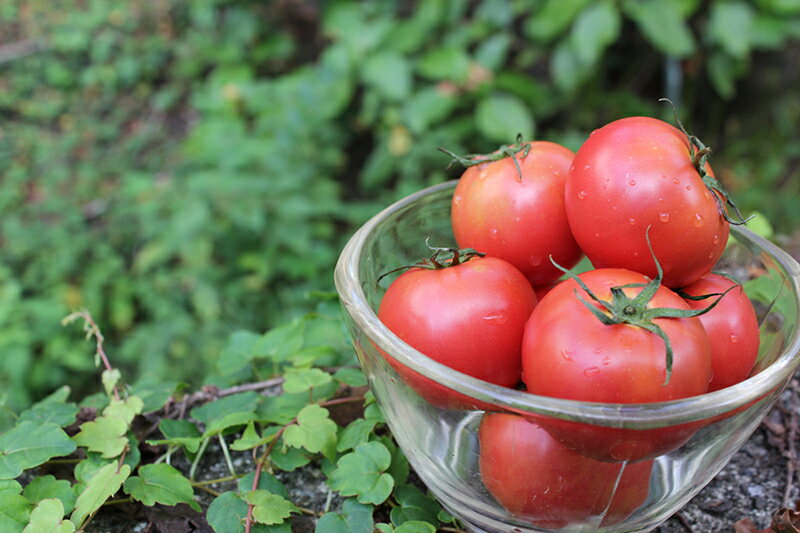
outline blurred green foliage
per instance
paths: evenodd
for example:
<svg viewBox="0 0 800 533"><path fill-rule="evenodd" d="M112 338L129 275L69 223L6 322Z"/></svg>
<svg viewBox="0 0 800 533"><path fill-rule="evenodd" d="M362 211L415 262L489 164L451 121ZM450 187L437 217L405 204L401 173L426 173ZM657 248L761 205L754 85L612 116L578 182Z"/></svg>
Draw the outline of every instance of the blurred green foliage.
<svg viewBox="0 0 800 533"><path fill-rule="evenodd" d="M591 130L622 115L645 114L671 120L671 111L657 101L663 95L678 103L684 124L717 151L711 163L746 212L759 210L784 234L799 226L800 124L800 3L796 0L545 0L419 1L85 0L7 0L0 6L0 388L15 409L65 382L77 383L96 374L80 339L58 323L71 310L87 307L102 326L115 363L137 376L148 372L199 383L211 371L229 333L237 329L259 331L302 315L318 303L308 291L332 288L331 271L340 247L356 225L390 201L429 184L457 176L437 148L483 153L522 134L578 147Z"/></svg>

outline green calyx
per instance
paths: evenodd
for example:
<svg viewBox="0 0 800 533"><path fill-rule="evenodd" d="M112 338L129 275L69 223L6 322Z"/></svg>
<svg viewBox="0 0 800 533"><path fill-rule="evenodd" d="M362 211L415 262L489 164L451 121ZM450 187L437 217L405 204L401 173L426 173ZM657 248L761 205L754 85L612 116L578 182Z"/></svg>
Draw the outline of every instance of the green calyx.
<svg viewBox="0 0 800 533"><path fill-rule="evenodd" d="M745 219L740 211L720 182L706 171L706 165L712 150L708 147L696 136L689 134L678 117L676 108L672 101L666 98L661 98L660 101L669 103L672 107L675 121L680 129L687 137L689 141L691 159L694 167L698 173L706 187L710 190L715 201L722 216L729 224L738 225L745 225L753 216L753 215ZM726 205L732 209L737 218L730 217L726 208Z"/></svg>
<svg viewBox="0 0 800 533"><path fill-rule="evenodd" d="M507 157L511 157L518 172L520 182L523 178L522 171L516 156L521 153L523 159L527 156L531 147L529 143L524 143L521 133L517 135L515 144L502 146L495 152L488 154L470 154L466 156L460 156L440 146L438 150L450 156L451 160L447 168L449 168L453 163L457 163L466 168L490 162L498 161Z"/></svg>
<svg viewBox="0 0 800 533"><path fill-rule="evenodd" d="M434 247L429 244L428 239L426 239L426 246L433 252L431 256L425 258L414 264L400 266L382 274L377 278L376 283L380 283L383 278L394 273L414 268L418 268L430 270L438 270L453 267L466 262L476 257L483 257L486 255L471 248L460 249L452 247Z"/></svg>
<svg viewBox="0 0 800 533"><path fill-rule="evenodd" d="M590 299L601 306L601 309L586 299L575 289L575 295L593 315L605 325L618 325L625 324L639 327L658 336L664 341L666 348L666 373L664 385L668 384L671 378L673 361L673 350L668 334L653 320L661 318L687 318L699 316L710 311L732 287L723 293L711 295L718 297L707 307L699 310L653 307L647 307L660 287L663 277L663 271L653 251L649 237L649 226L646 233L647 244L657 268L657 276L647 283L635 283L611 287L611 300L603 300L596 296L588 286L573 272L559 265L550 257L553 264L577 283ZM632 298L625 293L624 289L641 287L641 291Z"/></svg>

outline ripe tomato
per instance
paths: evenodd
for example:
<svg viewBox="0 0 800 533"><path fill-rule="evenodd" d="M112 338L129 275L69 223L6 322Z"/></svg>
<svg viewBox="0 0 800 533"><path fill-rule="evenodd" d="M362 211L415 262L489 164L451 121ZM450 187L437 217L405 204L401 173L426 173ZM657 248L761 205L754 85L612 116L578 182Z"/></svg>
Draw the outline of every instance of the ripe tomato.
<svg viewBox="0 0 800 533"><path fill-rule="evenodd" d="M709 390L714 391L737 383L747 378L752 370L757 358L760 338L758 321L752 304L742 288L733 281L723 276L711 273L680 291L690 296L699 296L716 293L721 294L732 287L710 311L699 316L711 342L712 365L713 375ZM713 297L701 300L686 300L690 307L697 309L705 308L713 302Z"/></svg>
<svg viewBox="0 0 800 533"><path fill-rule="evenodd" d="M521 343L525 323L537 302L534 292L527 280L515 267L500 259L489 257L475 257L459 264L434 269L412 268L399 276L388 288L380 304L378 318L397 336L411 346L436 361L465 374L502 386L514 387L521 381ZM450 407L463 407L462 399L455 397L455 393L406 368L389 358L390 362L416 391L436 405Z"/></svg>
<svg viewBox="0 0 800 533"><path fill-rule="evenodd" d="M610 525L625 519L647 499L653 462L647 461L627 464L602 462L581 455L569 449L554 439L541 427L517 415L494 413L483 415L478 433L480 446L479 459L481 478L489 493L511 514L529 520L536 526L557 529L578 522L585 522L595 517L599 525Z"/></svg>
<svg viewBox="0 0 800 533"><path fill-rule="evenodd" d="M583 255L570 231L564 206L564 184L574 153L563 146L545 141L530 142L528 154L518 153L516 157L521 175L511 157L470 167L462 175L454 192L451 217L454 234L459 246L473 248L488 255L501 258L511 263L527 276L532 285L544 285L560 276L561 272L552 265L549 259L551 255L561 265L571 269Z"/></svg>
<svg viewBox="0 0 800 533"><path fill-rule="evenodd" d="M625 404L667 401L706 393L711 377L711 350L708 337L698 318L654 318L651 323L661 328L671 342L672 352L671 374L668 381L666 347L661 337L641 327L628 324L607 325L600 321L578 297L610 316L607 310L592 300L574 279L568 279L551 290L538 305L527 322L523 342L523 378L530 393L582 401ZM574 423L543 422L562 442L582 453L606 460L635 460L657 456L681 444L691 436L691 427L687 427L688 435L672 429L647 431L623 430L593 426L576 428ZM620 290L627 298L634 298L650 280L641 274L622 269L596 269L577 276L598 299L612 300L612 288L626 286ZM646 309L663 308L691 310L681 297L660 285L646 305Z"/></svg>
<svg viewBox="0 0 800 533"><path fill-rule="evenodd" d="M707 187L693 162L691 145L686 134L665 122L647 117L631 117L615 121L593 132L577 152L567 179L565 190L566 210L573 235L595 267L626 268L655 277L655 268L645 240L645 228L651 226L650 235L654 251L664 269L664 285L674 288L689 285L710 271L723 252L729 235L729 225L715 199L716 194ZM710 166L704 164L705 172L713 176Z"/></svg>

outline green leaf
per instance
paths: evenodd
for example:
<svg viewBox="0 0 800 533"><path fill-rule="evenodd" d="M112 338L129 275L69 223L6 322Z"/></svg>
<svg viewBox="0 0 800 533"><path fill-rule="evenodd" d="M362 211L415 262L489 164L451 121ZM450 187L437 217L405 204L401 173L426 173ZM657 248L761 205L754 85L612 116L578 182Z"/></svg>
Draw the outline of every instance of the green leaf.
<svg viewBox="0 0 800 533"><path fill-rule="evenodd" d="M237 484L239 492L244 493L254 490L264 490L282 497L289 500L289 495L287 490L281 481L276 477L268 472L262 471L259 478L258 486L254 489L252 485L255 478L255 472L250 473L240 479Z"/></svg>
<svg viewBox="0 0 800 533"><path fill-rule="evenodd" d="M31 504L21 495L9 492L0 493L0 524L0 530L4 533L21 533L29 521L31 510Z"/></svg>
<svg viewBox="0 0 800 533"><path fill-rule="evenodd" d="M11 479L5 480L0 480L0 497L2 497L3 493L19 494L22 493L22 485L15 480Z"/></svg>
<svg viewBox="0 0 800 533"><path fill-rule="evenodd" d="M677 0L628 0L623 3L623 8L628 16L633 19L647 40L656 48L667 55L680 58L688 56L694 52L696 45L694 37L684 19L681 3Z"/></svg>
<svg viewBox="0 0 800 533"><path fill-rule="evenodd" d="M345 496L357 496L359 502L363 504L380 504L388 498L394 486L394 479L385 472L391 464L391 455L388 449L382 443L373 441L359 445L355 451L341 457L329 479L330 486Z"/></svg>
<svg viewBox="0 0 800 533"><path fill-rule="evenodd" d="M231 450L242 451L252 449L271 441L274 437L274 432L263 437L256 431L254 422L251 419L248 423L242 435L230 445Z"/></svg>
<svg viewBox="0 0 800 533"><path fill-rule="evenodd" d="M417 65L419 74L427 78L435 80L447 80L459 83L465 81L468 76L470 65L470 61L469 57L461 47L447 46L443 47L433 47L420 58Z"/></svg>
<svg viewBox="0 0 800 533"><path fill-rule="evenodd" d="M0 479L15 479L25 470L42 464L52 458L69 455L76 449L75 444L58 425L51 423L40 424L30 421L26 421L17 425L12 429L0 435Z"/></svg>
<svg viewBox="0 0 800 533"><path fill-rule="evenodd" d="M413 80L409 62L399 53L392 51L383 51L369 55L363 67L362 75L365 83L373 87L385 97L389 99L398 101L407 98L411 92Z"/></svg>
<svg viewBox="0 0 800 533"><path fill-rule="evenodd" d="M546 43L551 41L568 28L578 14L589 4L591 0L546 0L542 8L533 14L526 22L526 31L530 36L539 41Z"/></svg>
<svg viewBox="0 0 800 533"><path fill-rule="evenodd" d="M130 389L130 394L137 397L141 398L143 402L142 412L146 413L157 410L164 406L168 399L180 388L187 385L174 381L162 381L156 376L148 375L139 379Z"/></svg>
<svg viewBox="0 0 800 533"><path fill-rule="evenodd" d="M711 4L708 26L708 35L722 49L735 58L741 59L749 55L754 35L754 26L756 13L752 7L745 2L734 0L722 2L715 2Z"/></svg>
<svg viewBox="0 0 800 533"><path fill-rule="evenodd" d="M115 417L121 419L129 427L135 416L141 413L144 405L142 399L135 396L129 396L123 400L118 400L112 399L107 407L103 411L103 415L107 417Z"/></svg>
<svg viewBox="0 0 800 533"><path fill-rule="evenodd" d="M283 497L265 490L257 490L248 492L243 495L244 500L249 504L253 505L253 516L254 520L260 523L268 525L274 525L283 523L293 512L298 512L297 508L294 504Z"/></svg>
<svg viewBox="0 0 800 533"><path fill-rule="evenodd" d="M282 362L288 360L291 356L302 348L304 340L305 318L300 318L272 329L261 336L256 342L253 348L254 358L267 359L277 362Z"/></svg>
<svg viewBox="0 0 800 533"><path fill-rule="evenodd" d="M293 471L308 464L313 458L311 454L303 449L286 447L280 448L276 446L270 454L270 459L273 464L281 470L287 472Z"/></svg>
<svg viewBox="0 0 800 533"><path fill-rule="evenodd" d="M477 62L492 71L498 71L505 63L511 41L510 35L505 33L499 33L490 37L481 43L475 53L475 58Z"/></svg>
<svg viewBox="0 0 800 533"><path fill-rule="evenodd" d="M429 523L420 521L410 521L406 522L394 530L394 533L436 533L436 527Z"/></svg>
<svg viewBox="0 0 800 533"><path fill-rule="evenodd" d="M244 413L250 413L254 412L260 400L259 394L253 391L249 391L241 393L227 396L192 409L190 413L193 418L208 426L230 414L239 412Z"/></svg>
<svg viewBox="0 0 800 533"><path fill-rule="evenodd" d="M161 463L144 465L138 471L138 476L134 476L127 479L124 484L124 492L147 506L152 506L158 503L169 506L173 506L182 503L186 503L200 513L200 507L194 499L194 491L190 481L172 466Z"/></svg>
<svg viewBox="0 0 800 533"><path fill-rule="evenodd" d="M389 524L383 523L377 523L379 524L375 524L375 528L381 533L392 533L394 532L394 528Z"/></svg>
<svg viewBox="0 0 800 533"><path fill-rule="evenodd" d="M58 499L53 498L41 500L30 515L30 522L23 531L23 533L74 533L75 529L75 524L68 520L64 520L65 511L61 501Z"/></svg>
<svg viewBox="0 0 800 533"><path fill-rule="evenodd" d="M77 498L75 509L71 516L71 521L81 527L85 519L97 510L112 496L118 491L130 474L130 466L122 464L119 468L115 461L99 469L88 481L86 487Z"/></svg>
<svg viewBox="0 0 800 533"><path fill-rule="evenodd" d="M128 443L127 433L129 426L124 419L114 416L100 416L96 420L82 423L80 432L72 438L76 445L85 447L91 451L100 453L103 458L115 458L122 454Z"/></svg>
<svg viewBox="0 0 800 533"><path fill-rule="evenodd" d="M621 27L620 15L615 4L609 1L600 1L592 4L579 14L573 26L570 36L575 54L579 62L586 68L593 67L607 47L617 39Z"/></svg>
<svg viewBox="0 0 800 533"><path fill-rule="evenodd" d="M550 62L550 67L554 83L558 88L564 91L571 91L578 87L587 77L589 73L580 62L570 40L560 41L551 55Z"/></svg>
<svg viewBox="0 0 800 533"><path fill-rule="evenodd" d="M173 445L182 446L192 453L196 453L203 439L199 430L195 424L188 420L182 419L178 420L170 419L161 419L159 423L159 429L166 438L159 440L147 440L148 444L155 445Z"/></svg>
<svg viewBox="0 0 800 533"><path fill-rule="evenodd" d="M239 330L231 334L227 343L221 351L217 363L217 369L223 376L233 374L245 367L253 358L256 344L262 336L255 333L244 330Z"/></svg>
<svg viewBox="0 0 800 533"><path fill-rule="evenodd" d="M283 384L283 388L286 393L298 393L307 391L312 388L320 387L329 383L332 381L332 375L318 368L307 368L297 369L293 368L287 370L285 374L285 380Z"/></svg>
<svg viewBox="0 0 800 533"><path fill-rule="evenodd" d="M73 510L77 496L74 491L69 481L61 479L57 479L52 475L46 475L33 478L29 484L24 487L23 496L31 503L36 504L43 500L48 499L57 498L62 504L64 510L64 514L68 514Z"/></svg>
<svg viewBox="0 0 800 533"><path fill-rule="evenodd" d="M411 485L403 485L396 488L394 492L394 496L399 506L392 508L390 514L392 523L398 526L406 522L413 521L424 521L438 526L438 514L442 509L435 499L423 493L416 487Z"/></svg>
<svg viewBox="0 0 800 533"><path fill-rule="evenodd" d="M340 382L353 387L361 387L367 385L367 380L362 370L358 368L348 367L342 367L333 374L334 379Z"/></svg>
<svg viewBox="0 0 800 533"><path fill-rule="evenodd" d="M400 448L395 443L391 436L385 435L379 439L389 451L392 458L387 473L391 475L394 481L395 485L400 485L406 483L410 472L410 467L407 459Z"/></svg>
<svg viewBox="0 0 800 533"><path fill-rule="evenodd" d="M752 213L753 217L747 223L747 228L756 234L766 239L773 239L775 235L774 229L766 216L759 212Z"/></svg>
<svg viewBox="0 0 800 533"><path fill-rule="evenodd" d="M337 424L330 419L328 410L316 404L311 404L303 408L297 415L297 424L287 427L283 434L284 443L289 446L297 448L303 448L313 453L321 453L327 457L331 458L335 455Z"/></svg>
<svg viewBox="0 0 800 533"><path fill-rule="evenodd" d="M516 97L508 94L494 94L483 99L478 103L475 115L476 125L481 134L489 140L507 144L513 143L518 133L523 135L523 139L532 139L534 134L534 123L532 115L524 103Z"/></svg>
<svg viewBox="0 0 800 533"><path fill-rule="evenodd" d="M374 419L367 420L362 418L351 422L347 427L343 429L339 437L336 449L341 452L356 448L360 444L367 442L378 421Z"/></svg>
<svg viewBox="0 0 800 533"><path fill-rule="evenodd" d="M112 396L113 390L121 379L121 372L117 369L107 369L102 372L101 380L105 391L108 396Z"/></svg>
<svg viewBox="0 0 800 533"><path fill-rule="evenodd" d="M251 422L255 419L255 412L233 412L225 415L212 421L212 423L207 426L203 436L204 438L218 434L229 428L239 426L245 425Z"/></svg>
<svg viewBox="0 0 800 533"><path fill-rule="evenodd" d="M738 66L735 60L728 55L718 51L710 54L707 66L709 77L714 88L720 96L726 99L731 98L735 92L735 80L738 75Z"/></svg>
<svg viewBox="0 0 800 533"><path fill-rule="evenodd" d="M327 512L318 521L315 529L315 533L371 533L374 531L373 512L373 506L362 504L353 499L346 499L343 504L341 513Z"/></svg>
<svg viewBox="0 0 800 533"><path fill-rule="evenodd" d="M244 522L248 509L248 505L234 492L226 492L215 498L208 508L206 514L206 519L216 533L242 533L244 530Z"/></svg>
<svg viewBox="0 0 800 533"><path fill-rule="evenodd" d="M42 400L34 404L28 409L22 412L15 423L19 424L26 421L36 422L38 424L54 423L62 427L68 426L73 423L79 410L76 403L66 402L71 389L67 386L63 386Z"/></svg>

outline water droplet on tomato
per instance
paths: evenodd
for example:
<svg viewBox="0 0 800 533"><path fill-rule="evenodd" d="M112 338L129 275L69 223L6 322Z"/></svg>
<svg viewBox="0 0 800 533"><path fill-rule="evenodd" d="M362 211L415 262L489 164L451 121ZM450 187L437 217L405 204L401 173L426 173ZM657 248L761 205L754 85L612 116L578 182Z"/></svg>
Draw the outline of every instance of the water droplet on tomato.
<svg viewBox="0 0 800 533"><path fill-rule="evenodd" d="M454 205L460 205L463 201L463 197L460 195L455 195L453 201L454 201Z"/></svg>
<svg viewBox="0 0 800 533"><path fill-rule="evenodd" d="M508 322L508 316L506 312L501 310L492 313L488 315L482 317L485 322L496 325L502 325Z"/></svg>
<svg viewBox="0 0 800 533"><path fill-rule="evenodd" d="M611 358L607 356L604 356L601 360L601 364L605 366L607 366L611 364Z"/></svg>
<svg viewBox="0 0 800 533"><path fill-rule="evenodd" d="M588 193L586 191L582 190L578 192L577 196L579 200L585 199Z"/></svg>
<svg viewBox="0 0 800 533"><path fill-rule="evenodd" d="M659 216L660 221L665 222L665 223L669 221L670 217L670 214L665 212L666 213L660 213Z"/></svg>
<svg viewBox="0 0 800 533"><path fill-rule="evenodd" d="M699 228L703 227L705 222L701 214L696 212L692 220L692 223L694 227Z"/></svg>
<svg viewBox="0 0 800 533"><path fill-rule="evenodd" d="M634 225L636 224L636 220L633 218L629 218L628 222L629 222L630 225Z"/></svg>
<svg viewBox="0 0 800 533"><path fill-rule="evenodd" d="M583 168L584 171L587 171L591 169L591 165L585 165Z"/></svg>
<svg viewBox="0 0 800 533"><path fill-rule="evenodd" d="M685 190L690 190L692 189L691 185L687 185L685 188L687 189Z"/></svg>
<svg viewBox="0 0 800 533"><path fill-rule="evenodd" d="M562 358L566 361L571 362L573 361L572 356L573 354L574 353L568 350L562 350L561 353Z"/></svg>
<svg viewBox="0 0 800 533"><path fill-rule="evenodd" d="M638 251L634 251L632 254L634 258L639 257L639 255L640 255Z"/></svg>
<svg viewBox="0 0 800 533"><path fill-rule="evenodd" d="M496 240L498 235L498 230L495 228L491 228L489 234L490 232L490 238Z"/></svg>
<svg viewBox="0 0 800 533"><path fill-rule="evenodd" d="M719 243L720 239L718 235L714 235L712 239L713 244L715 244L715 245Z"/></svg>
<svg viewBox="0 0 800 533"><path fill-rule="evenodd" d="M631 178L628 182L629 186L635 186L636 184L636 180L632 179Z"/></svg>
<svg viewBox="0 0 800 533"><path fill-rule="evenodd" d="M589 367L583 370L583 372L586 377L591 377L596 375L600 373L600 368L596 367Z"/></svg>
<svg viewBox="0 0 800 533"><path fill-rule="evenodd" d="M739 340L738 336L734 334L731 334L729 338L731 343L737 343Z"/></svg>
<svg viewBox="0 0 800 533"><path fill-rule="evenodd" d="M534 267L539 266L542 262L542 257L538 255L534 255L530 256L529 261L530 265Z"/></svg>
<svg viewBox="0 0 800 533"><path fill-rule="evenodd" d="M710 258L710 260L714 258L714 253L713 251L709 253L708 258L709 260Z"/></svg>
<svg viewBox="0 0 800 533"><path fill-rule="evenodd" d="M680 179L678 178L673 178L672 182L675 184L680 184Z"/></svg>

